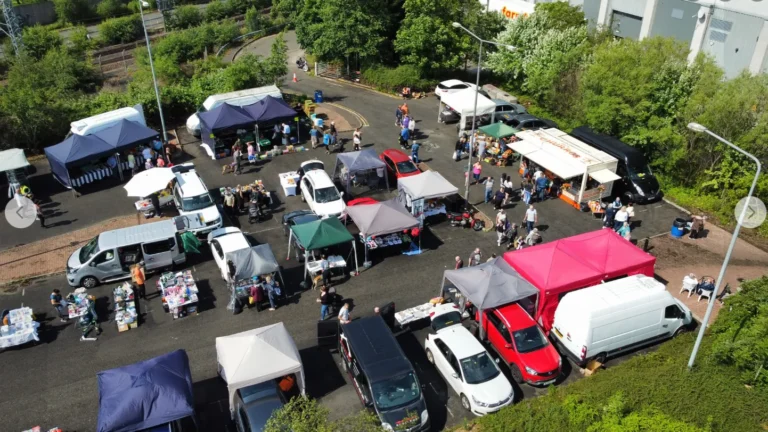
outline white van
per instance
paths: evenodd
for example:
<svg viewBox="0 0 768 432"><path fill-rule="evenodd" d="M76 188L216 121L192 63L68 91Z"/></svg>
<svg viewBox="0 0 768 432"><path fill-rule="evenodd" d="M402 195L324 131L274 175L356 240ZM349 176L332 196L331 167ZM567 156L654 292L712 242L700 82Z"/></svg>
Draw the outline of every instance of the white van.
<svg viewBox="0 0 768 432"><path fill-rule="evenodd" d="M200 120L197 114L208 111L226 102L231 105L238 106L246 106L257 102L269 96L282 99L282 94L276 85L272 85L209 96L198 109L197 113L193 114L189 117L186 123L187 132L198 138L201 134Z"/></svg>
<svg viewBox="0 0 768 432"><path fill-rule="evenodd" d="M95 133L114 125L124 119L136 122L146 127L146 123L142 105L139 104L132 107L128 107L122 108L72 122L70 133L83 136Z"/></svg>
<svg viewBox="0 0 768 432"><path fill-rule="evenodd" d="M208 188L194 168L194 164L188 162L171 168L175 175L173 190L173 199L178 211L180 215L199 213L205 226L189 230L202 240L207 239L207 235L212 231L222 227L223 223L222 217L216 204L210 194Z"/></svg>
<svg viewBox="0 0 768 432"><path fill-rule="evenodd" d="M550 336L561 352L582 367L592 358L604 364L606 357L674 336L688 328L692 322L691 312L687 307L676 299L666 290L664 285L652 278L642 275L635 275L568 293L560 301L555 313L553 326Z"/></svg>

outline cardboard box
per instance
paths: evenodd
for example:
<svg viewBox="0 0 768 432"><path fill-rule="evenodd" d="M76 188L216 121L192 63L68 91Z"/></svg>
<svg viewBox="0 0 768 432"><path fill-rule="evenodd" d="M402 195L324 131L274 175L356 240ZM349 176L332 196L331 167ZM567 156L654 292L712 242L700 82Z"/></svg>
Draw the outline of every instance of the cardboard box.
<svg viewBox="0 0 768 432"><path fill-rule="evenodd" d="M119 332L129 331L129 326L126 324L122 324L117 326Z"/></svg>
<svg viewBox="0 0 768 432"><path fill-rule="evenodd" d="M134 321L133 323L128 324L129 328L134 329L138 327L138 323Z"/></svg>

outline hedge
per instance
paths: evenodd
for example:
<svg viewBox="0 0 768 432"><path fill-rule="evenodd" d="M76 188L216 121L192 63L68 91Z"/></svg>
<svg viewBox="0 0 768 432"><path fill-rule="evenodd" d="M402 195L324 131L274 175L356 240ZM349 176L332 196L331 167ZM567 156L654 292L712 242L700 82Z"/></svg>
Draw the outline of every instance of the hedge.
<svg viewBox="0 0 768 432"><path fill-rule="evenodd" d="M391 68L380 66L374 66L367 69L362 72L362 82L383 91L399 93L403 87L409 87L415 91L427 91L436 85L436 81L423 78L420 71L416 66L410 65L402 65L395 68Z"/></svg>
<svg viewBox="0 0 768 432"><path fill-rule="evenodd" d="M139 39L142 35L142 23L139 15L132 15L130 16L111 19L102 22L99 26L99 30L100 36L104 43L110 45L132 42Z"/></svg>

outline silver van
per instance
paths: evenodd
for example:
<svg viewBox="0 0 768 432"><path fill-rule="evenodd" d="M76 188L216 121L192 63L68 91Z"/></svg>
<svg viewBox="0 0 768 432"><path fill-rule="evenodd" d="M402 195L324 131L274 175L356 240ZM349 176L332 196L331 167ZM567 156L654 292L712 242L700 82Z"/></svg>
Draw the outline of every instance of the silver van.
<svg viewBox="0 0 768 432"><path fill-rule="evenodd" d="M144 260L146 272L152 272L185 263L186 257L179 233L184 231L198 229L204 225L199 214L188 214L168 220L110 231L101 233L71 255L67 263L67 280L70 286L92 288L98 284L123 279L130 277L130 266Z"/></svg>

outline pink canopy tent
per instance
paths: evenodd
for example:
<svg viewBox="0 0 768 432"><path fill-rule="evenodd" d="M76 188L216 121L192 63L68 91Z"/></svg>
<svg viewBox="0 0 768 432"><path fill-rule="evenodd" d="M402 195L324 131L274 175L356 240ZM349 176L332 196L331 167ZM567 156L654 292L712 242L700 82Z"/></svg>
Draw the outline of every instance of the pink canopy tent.
<svg viewBox="0 0 768 432"><path fill-rule="evenodd" d="M540 290L541 294L539 300L536 317L547 332L551 326L555 310L562 295L570 291L598 284L602 281L638 274L654 277L655 258L621 237L612 230L603 229L598 231L591 232L520 250L506 253L503 258L527 280Z"/></svg>

